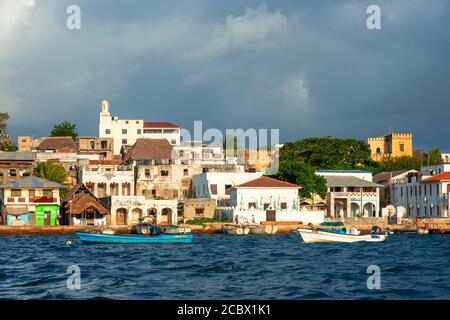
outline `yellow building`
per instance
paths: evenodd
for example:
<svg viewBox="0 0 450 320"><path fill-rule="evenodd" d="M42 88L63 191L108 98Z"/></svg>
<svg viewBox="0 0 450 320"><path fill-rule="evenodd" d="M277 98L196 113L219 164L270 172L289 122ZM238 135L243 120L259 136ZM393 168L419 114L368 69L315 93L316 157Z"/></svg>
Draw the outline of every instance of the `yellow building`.
<svg viewBox="0 0 450 320"><path fill-rule="evenodd" d="M371 151L371 156L373 160L377 161L381 161L388 158L393 158L405 156L413 156L413 139L412 134L408 133L392 133L384 136L368 138L368 143L370 147Z"/></svg>

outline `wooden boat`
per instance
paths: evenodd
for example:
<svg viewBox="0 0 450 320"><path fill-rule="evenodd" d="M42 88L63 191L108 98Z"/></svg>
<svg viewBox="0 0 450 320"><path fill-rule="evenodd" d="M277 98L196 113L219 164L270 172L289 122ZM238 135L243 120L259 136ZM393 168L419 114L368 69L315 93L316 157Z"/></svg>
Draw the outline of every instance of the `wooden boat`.
<svg viewBox="0 0 450 320"><path fill-rule="evenodd" d="M419 234L425 235L430 233L428 229L424 228L418 228L417 231L418 235Z"/></svg>
<svg viewBox="0 0 450 320"><path fill-rule="evenodd" d="M192 242L192 234L175 234L171 235L169 234L147 235L136 234L124 235L112 235L96 233L81 232L77 232L76 235L80 240L84 242L105 243L188 243Z"/></svg>
<svg viewBox="0 0 450 320"><path fill-rule="evenodd" d="M230 224L228 225L223 225L222 228L223 232L228 234L239 235L249 234L250 230L248 226L244 225L236 225Z"/></svg>
<svg viewBox="0 0 450 320"><path fill-rule="evenodd" d="M187 227L170 226L166 226L162 227L163 234L184 234L189 233L191 232L191 228Z"/></svg>
<svg viewBox="0 0 450 320"><path fill-rule="evenodd" d="M384 234L373 233L368 235L349 234L342 232L336 232L336 230L314 229L297 229L297 231L305 243L324 242L340 242L349 243L362 241L371 242L379 242L384 241L388 236Z"/></svg>
<svg viewBox="0 0 450 320"><path fill-rule="evenodd" d="M248 225L250 235L251 234L275 234L277 231L278 230L276 225Z"/></svg>

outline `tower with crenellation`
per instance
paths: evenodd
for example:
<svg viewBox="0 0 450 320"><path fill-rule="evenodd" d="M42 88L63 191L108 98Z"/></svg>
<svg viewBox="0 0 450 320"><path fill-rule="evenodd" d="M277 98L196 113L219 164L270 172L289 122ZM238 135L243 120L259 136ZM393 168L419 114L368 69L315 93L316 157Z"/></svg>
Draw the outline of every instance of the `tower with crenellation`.
<svg viewBox="0 0 450 320"><path fill-rule="evenodd" d="M388 158L395 158L405 156L413 156L413 138L411 133L391 133L384 136L376 137L372 137L368 138L367 142L370 146L372 159L376 161L380 161L384 160Z"/></svg>

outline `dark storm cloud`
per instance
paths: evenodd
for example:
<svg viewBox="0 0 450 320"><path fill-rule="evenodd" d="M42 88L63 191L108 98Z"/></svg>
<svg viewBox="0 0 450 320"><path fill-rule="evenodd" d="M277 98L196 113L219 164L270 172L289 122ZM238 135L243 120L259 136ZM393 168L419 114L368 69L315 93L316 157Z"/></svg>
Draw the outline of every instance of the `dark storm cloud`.
<svg viewBox="0 0 450 320"><path fill-rule="evenodd" d="M82 135L97 135L99 103L103 98L109 98L113 114L123 118L142 118L152 121L171 121L191 129L194 120L203 120L204 127L227 128L279 128L282 142L321 134L364 139L369 136L385 134L388 130L412 132L415 136L415 147L439 146L444 150L450 150L450 144L447 140L447 120L449 116L450 44L450 6L447 0L423 1L409 0L375 1L193 1L76 1L81 8L82 26L80 32L65 29L66 7L74 1L2 0L0 6L0 94L2 109L11 113L10 130L13 134L47 135L54 123L67 119L76 123ZM371 31L366 28L366 9L371 3L381 6L382 30Z"/></svg>

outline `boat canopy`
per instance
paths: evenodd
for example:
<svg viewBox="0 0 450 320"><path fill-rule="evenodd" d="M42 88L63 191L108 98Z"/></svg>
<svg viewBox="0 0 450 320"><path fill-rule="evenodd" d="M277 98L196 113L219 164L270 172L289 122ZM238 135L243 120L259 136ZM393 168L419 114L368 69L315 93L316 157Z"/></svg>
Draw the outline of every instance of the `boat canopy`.
<svg viewBox="0 0 450 320"><path fill-rule="evenodd" d="M344 223L342 222L323 222L319 224L321 225L319 226L335 227L344 226Z"/></svg>

